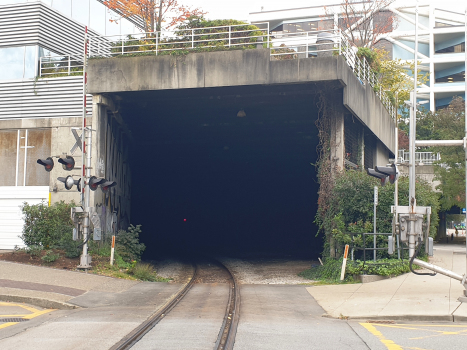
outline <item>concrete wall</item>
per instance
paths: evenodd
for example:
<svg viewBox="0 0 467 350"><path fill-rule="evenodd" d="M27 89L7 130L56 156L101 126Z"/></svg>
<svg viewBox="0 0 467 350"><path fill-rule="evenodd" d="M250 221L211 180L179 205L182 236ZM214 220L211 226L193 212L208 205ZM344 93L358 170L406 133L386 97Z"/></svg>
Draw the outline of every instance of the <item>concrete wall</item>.
<svg viewBox="0 0 467 350"><path fill-rule="evenodd" d="M190 54L182 57L162 56L130 57L89 60L89 80L88 91L93 94L112 93L130 91L184 89L273 84L317 83L317 88L326 88L326 83L337 82L344 90L342 103L374 133L379 140L393 153L394 147L394 122L370 86L359 81L342 57L328 57L275 61L271 61L269 49L215 52Z"/></svg>
<svg viewBox="0 0 467 350"><path fill-rule="evenodd" d="M0 161L7 161L9 165L0 169L0 176L2 185L15 185L14 181L16 168L17 132L20 131L20 153L18 171L18 185L23 186L24 156L24 139L26 130L28 130L28 146L35 146L28 149L26 167L26 186L49 186L52 202L63 200L68 202L72 200L79 203L79 194L75 188L69 191L65 189L62 182L57 181L57 177L65 177L72 174L80 174L80 170L76 169L70 172L63 170L61 165L54 157L54 168L49 174L36 162L38 158L46 158L50 156L58 156L64 153L70 154L70 150L75 142L71 132L71 127L80 127L82 123L82 118L52 118L48 119L28 119L0 120L0 135L9 135L8 140L2 139L0 153ZM79 149L74 154L76 168L81 166L81 153ZM11 155L7 157L9 150Z"/></svg>
<svg viewBox="0 0 467 350"><path fill-rule="evenodd" d="M436 186L440 185L440 181L436 180L435 179L434 166L432 165L417 165L416 168L416 175L417 177L426 181L430 184L431 184L433 190L437 192L440 190L436 189ZM409 176L409 170L408 166L400 166L399 168L402 176Z"/></svg>

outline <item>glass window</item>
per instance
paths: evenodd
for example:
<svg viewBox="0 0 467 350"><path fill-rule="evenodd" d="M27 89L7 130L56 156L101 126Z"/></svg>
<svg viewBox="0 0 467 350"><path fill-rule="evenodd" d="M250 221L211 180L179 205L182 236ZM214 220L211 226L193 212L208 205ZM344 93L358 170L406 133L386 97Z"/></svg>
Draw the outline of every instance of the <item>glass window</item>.
<svg viewBox="0 0 467 350"><path fill-rule="evenodd" d="M435 53L458 53L465 52L465 43L459 43L461 44L451 46L446 48L435 51Z"/></svg>
<svg viewBox="0 0 467 350"><path fill-rule="evenodd" d="M25 46L20 47L6 48L0 48L0 60L2 63L2 68L0 71L0 80L21 79L23 78L24 70L24 60Z"/></svg>
<svg viewBox="0 0 467 350"><path fill-rule="evenodd" d="M105 35L106 23L105 25L106 15L106 7L102 4L96 1L91 1L90 4L90 22L89 24L90 28L100 33Z"/></svg>
<svg viewBox="0 0 467 350"><path fill-rule="evenodd" d="M24 56L24 73L23 78L34 78L36 74L36 54L37 46L27 46L25 47Z"/></svg>
<svg viewBox="0 0 467 350"><path fill-rule="evenodd" d="M52 7L57 10L59 11L63 14L69 17L72 17L71 10L72 6L71 5L71 0L52 0Z"/></svg>
<svg viewBox="0 0 467 350"><path fill-rule="evenodd" d="M89 25L89 0L73 0L72 3L72 18L77 21L85 25Z"/></svg>

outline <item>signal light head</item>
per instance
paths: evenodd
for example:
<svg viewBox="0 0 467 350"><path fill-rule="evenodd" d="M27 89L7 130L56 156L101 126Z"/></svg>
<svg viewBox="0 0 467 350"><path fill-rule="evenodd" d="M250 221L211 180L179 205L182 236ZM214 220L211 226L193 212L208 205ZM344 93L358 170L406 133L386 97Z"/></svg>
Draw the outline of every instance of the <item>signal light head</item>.
<svg viewBox="0 0 467 350"><path fill-rule="evenodd" d="M49 172L53 169L54 165L54 162L52 158L50 157L49 157L45 159L37 159L37 163L43 166L47 172Z"/></svg>
<svg viewBox="0 0 467 350"><path fill-rule="evenodd" d="M388 177L388 176L384 174L374 170L375 169L367 168L367 174L369 175L377 178L380 179L381 183L382 187L383 186L387 183Z"/></svg>
<svg viewBox="0 0 467 350"><path fill-rule="evenodd" d="M72 189L73 185L76 185L79 192L81 191L81 185L80 183L81 179L76 180L72 179L74 178L70 175L65 178L63 177L58 177L57 180L64 183L65 188L68 190Z"/></svg>
<svg viewBox="0 0 467 350"><path fill-rule="evenodd" d="M385 175L388 176L389 181L392 185L399 177L400 173L396 165L394 164L393 164L389 167L379 167L377 166L375 167L376 171Z"/></svg>
<svg viewBox="0 0 467 350"><path fill-rule="evenodd" d="M62 164L63 169L69 171L73 170L75 165L75 161L73 157L69 156L64 157L66 158L60 158L59 157L58 162Z"/></svg>
<svg viewBox="0 0 467 350"><path fill-rule="evenodd" d="M111 188L117 185L118 184L114 181L106 181L101 184L101 189L104 193L108 193L110 189Z"/></svg>
<svg viewBox="0 0 467 350"><path fill-rule="evenodd" d="M92 176L89 181L89 186L92 191L96 191L99 185L106 181L106 180L102 178L98 178L94 176Z"/></svg>

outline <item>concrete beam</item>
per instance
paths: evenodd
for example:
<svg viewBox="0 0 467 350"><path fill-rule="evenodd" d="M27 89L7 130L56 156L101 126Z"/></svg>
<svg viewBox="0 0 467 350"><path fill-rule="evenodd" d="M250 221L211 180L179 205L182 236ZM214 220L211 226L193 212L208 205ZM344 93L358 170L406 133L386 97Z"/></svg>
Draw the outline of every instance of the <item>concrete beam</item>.
<svg viewBox="0 0 467 350"><path fill-rule="evenodd" d="M252 50L196 53L178 57L168 56L125 57L121 58L95 59L89 61L88 79L88 91L93 94L184 89L209 88L232 86L256 86L307 83L316 82L324 90L328 82L338 82L343 88L343 105L363 122L390 151L394 152L395 143L394 130L394 122L378 98L370 85L358 79L341 56L275 61L271 61L269 48Z"/></svg>

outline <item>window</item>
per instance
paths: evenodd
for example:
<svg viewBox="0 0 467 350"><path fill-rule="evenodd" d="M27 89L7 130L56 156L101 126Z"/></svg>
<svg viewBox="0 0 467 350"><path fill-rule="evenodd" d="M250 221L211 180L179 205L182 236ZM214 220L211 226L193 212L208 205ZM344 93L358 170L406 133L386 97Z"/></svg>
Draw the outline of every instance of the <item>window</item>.
<svg viewBox="0 0 467 350"><path fill-rule="evenodd" d="M461 44L451 46L443 49L438 50L434 53L458 53L465 52L465 43L459 43Z"/></svg>
<svg viewBox="0 0 467 350"><path fill-rule="evenodd" d="M2 63L2 68L0 71L0 80L24 79L33 78L35 77L36 61L36 46L19 46L21 47L0 48L0 59Z"/></svg>

